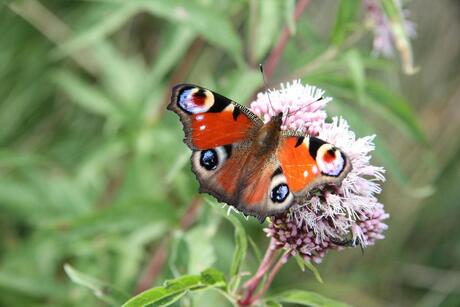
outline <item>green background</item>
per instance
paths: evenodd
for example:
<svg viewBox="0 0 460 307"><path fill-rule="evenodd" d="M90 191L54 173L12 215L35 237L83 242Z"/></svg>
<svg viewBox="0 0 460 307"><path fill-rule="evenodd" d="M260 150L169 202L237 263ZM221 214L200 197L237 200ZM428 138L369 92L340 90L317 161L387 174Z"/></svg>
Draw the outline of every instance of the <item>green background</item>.
<svg viewBox="0 0 460 307"><path fill-rule="evenodd" d="M360 1L311 1L297 24L292 18L295 1L176 0L172 1L51 1L19 0L0 3L0 306L85 306L116 305L133 295L155 251L163 250L168 256L151 286L161 285L164 280L187 274L197 274L210 266L224 272L227 280L235 246L234 229L221 206L196 198L198 186L189 166L190 150L182 143L183 133L177 116L165 110L173 84L189 81L210 88L246 105L263 84L257 65L266 61L285 24L294 32L268 84L273 87L296 78L324 89L334 100L327 106L328 114L344 116L358 136L377 134L373 164L385 166L387 181L380 199L390 216L386 238L364 252L357 249L329 253L317 267L325 283L319 283L310 271L302 272L293 259L280 271L269 292L270 296L291 289L309 290L357 306L460 306L460 191L458 187L460 179L460 3L456 1L409 1L406 5L418 34L412 42L415 66L420 69L416 74L406 75L397 51L391 60L372 54L372 32L366 23ZM241 271L254 272L259 264L257 249L265 250L268 241L256 219L245 220L235 214L251 239ZM175 305L214 306L229 304L219 293L208 291L185 296ZM88 281L85 277L71 281L73 269L108 283L101 285L90 278L89 287L101 290L98 299L91 290L76 283Z"/></svg>

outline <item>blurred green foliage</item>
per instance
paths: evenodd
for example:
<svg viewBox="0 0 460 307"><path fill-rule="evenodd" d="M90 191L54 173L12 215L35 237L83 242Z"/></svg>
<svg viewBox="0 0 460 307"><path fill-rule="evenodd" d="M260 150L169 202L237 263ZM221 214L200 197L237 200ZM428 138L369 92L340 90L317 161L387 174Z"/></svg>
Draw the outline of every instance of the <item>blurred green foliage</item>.
<svg viewBox="0 0 460 307"><path fill-rule="evenodd" d="M151 286L159 286L169 278L177 291L164 298L188 306L220 306L227 303L225 296L237 290L245 271L254 272L267 243L259 222L236 215L227 217L225 208L203 202L190 226L181 225L197 195L197 184L189 166L190 152L182 142L183 132L175 115L164 112L173 84L190 81L212 89L246 105L263 84L257 65L265 61L285 25L295 34L287 45L270 86L297 78L325 89L334 100L329 106L329 115L344 115L358 135L378 134L375 163L386 166L388 182L381 199L392 216L386 240L367 250L363 258L357 249L328 255L319 267L324 283L318 283L310 271L302 272L293 260L283 269L273 285L267 306L277 306L282 303L329 302L319 294L291 290L312 290L329 297L358 306L414 305L425 306L458 306L460 302L460 239L458 230L460 163L459 117L460 83L458 68L460 61L458 2L413 1L409 6L418 25L418 37L413 49L421 70L416 76L403 76L398 60L377 58L371 52L372 33L364 23L361 1L312 1L297 24L292 18L295 1L163 0L52 1L20 0L0 3L0 128L0 306L92 306L106 303L117 305L132 297L154 250L162 247L169 255L161 273ZM433 27L430 11L443 15L443 21ZM204 288L218 289L189 295L185 291ZM153 297L168 285L149 291ZM225 273L204 271L211 266ZM211 281L202 274L214 274Z"/></svg>

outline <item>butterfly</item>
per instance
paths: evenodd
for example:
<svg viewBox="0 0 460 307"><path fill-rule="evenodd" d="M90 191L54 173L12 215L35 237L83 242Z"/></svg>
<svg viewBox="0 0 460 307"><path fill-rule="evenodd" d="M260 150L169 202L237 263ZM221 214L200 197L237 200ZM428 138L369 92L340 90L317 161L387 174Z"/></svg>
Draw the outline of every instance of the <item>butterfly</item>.
<svg viewBox="0 0 460 307"><path fill-rule="evenodd" d="M279 215L285 212L295 203L300 203L307 198L312 189L326 183L339 185L352 168L350 160L342 150L318 138L293 131L282 131L283 113L275 115L266 123L247 108L213 91L191 84L179 84L174 87L168 108L179 115L185 135L184 141L192 151L191 161L192 169L200 185L199 191L213 196L219 201L232 206L246 215L252 215L262 222L266 217Z"/></svg>

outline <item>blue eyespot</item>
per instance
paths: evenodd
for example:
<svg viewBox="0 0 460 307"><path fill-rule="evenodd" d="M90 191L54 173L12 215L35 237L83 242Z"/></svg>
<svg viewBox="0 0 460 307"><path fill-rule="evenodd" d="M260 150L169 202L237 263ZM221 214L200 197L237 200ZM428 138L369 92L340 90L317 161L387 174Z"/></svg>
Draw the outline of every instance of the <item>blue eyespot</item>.
<svg viewBox="0 0 460 307"><path fill-rule="evenodd" d="M278 185L271 190L270 196L271 200L275 203L282 203L288 197L289 193L289 187L285 184L283 183Z"/></svg>
<svg viewBox="0 0 460 307"><path fill-rule="evenodd" d="M200 157L200 163L202 167L209 171L216 169L218 165L218 157L217 152L213 149L209 149L201 152Z"/></svg>

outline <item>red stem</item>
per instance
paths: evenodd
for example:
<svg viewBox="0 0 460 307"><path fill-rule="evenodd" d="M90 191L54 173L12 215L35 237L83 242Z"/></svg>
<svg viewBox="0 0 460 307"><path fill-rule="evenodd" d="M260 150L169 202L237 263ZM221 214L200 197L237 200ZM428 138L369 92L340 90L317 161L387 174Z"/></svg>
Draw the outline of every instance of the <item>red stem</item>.
<svg viewBox="0 0 460 307"><path fill-rule="evenodd" d="M251 306L255 302L261 298L269 288L274 278L284 264L286 263L290 256L290 251L286 251L278 260L272 267L272 264L278 250L271 248L273 241L272 241L265 255L264 259L261 263L257 272L249 281L245 283L244 287L246 290L244 298L238 302L239 306ZM255 295L256 290L259 286L266 272L270 272L267 279L263 285L262 289Z"/></svg>
<svg viewBox="0 0 460 307"><path fill-rule="evenodd" d="M240 306L247 306L246 302L250 300L268 269L270 268L276 255L277 250L273 248L273 239L272 239L267 249L263 259L257 271L252 278L245 283L243 287L246 291L244 299L239 302Z"/></svg>
<svg viewBox="0 0 460 307"><path fill-rule="evenodd" d="M288 251L284 254L283 254L274 266L269 275L267 280L263 286L263 287L250 301L250 305L258 300L266 293L275 277L284 264L287 262L290 257L290 251Z"/></svg>

